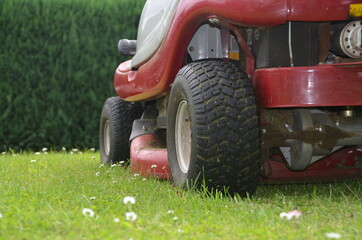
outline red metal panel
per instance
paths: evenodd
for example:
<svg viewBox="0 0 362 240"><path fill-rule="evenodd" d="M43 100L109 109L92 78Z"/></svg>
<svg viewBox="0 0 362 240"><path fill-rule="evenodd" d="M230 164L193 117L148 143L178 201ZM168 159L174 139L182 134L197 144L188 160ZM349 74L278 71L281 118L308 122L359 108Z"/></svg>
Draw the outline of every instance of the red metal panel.
<svg viewBox="0 0 362 240"><path fill-rule="evenodd" d="M313 181L324 181L339 180L351 178L362 178L362 149L354 148L344 148L332 154L320 161L310 166L307 170L298 172L289 170L283 162L270 161L272 170L272 174L267 178L261 178L262 183L296 182ZM131 161L131 171L145 177L153 177L163 179L170 179L170 171L168 165L168 157L166 148L159 148L160 144L159 140L156 135L149 134L147 135L140 136L132 140L131 145L130 157ZM154 165L157 167L152 167Z"/></svg>
<svg viewBox="0 0 362 240"><path fill-rule="evenodd" d="M362 149L354 148L344 148L325 158L307 168L307 170L303 171L291 171L287 168L283 162L270 161L272 170L272 175L267 178L261 178L261 183L280 183L285 182L292 183L290 182L325 181L340 180L362 178Z"/></svg>
<svg viewBox="0 0 362 240"><path fill-rule="evenodd" d="M160 95L168 90L182 64L183 57L188 44L197 28L205 21L207 20L209 15L213 13L236 23L241 23L257 25L260 24L270 26L280 24L286 21L286 11L280 11L287 8L286 0L270 0L261 2L244 0L221 0L217 1L201 0L180 0L172 23L164 41L160 48L150 60L135 71L120 65L120 67L116 70L114 78L114 86L117 93L120 97L129 101L136 101L151 98Z"/></svg>
<svg viewBox="0 0 362 240"><path fill-rule="evenodd" d="M317 21L332 20L340 20L348 18L349 4L357 2L356 0L333 1L329 0L315 0L311 1L289 0L265 0L261 1L249 0L220 0L216 1L202 0L180 0L172 23L164 41L160 48L150 60L135 71L122 65L116 70L114 78L114 86L117 93L121 98L131 101L136 101L148 99L161 95L168 91L177 73L182 65L182 60L186 49L189 42L197 28L212 15L225 19L231 24L248 26L273 26L284 23L289 20L313 20Z"/></svg>
<svg viewBox="0 0 362 240"><path fill-rule="evenodd" d="M345 106L362 105L362 63L344 64L321 65L310 67L295 67L262 69L256 70L255 76L253 84L260 106L264 108L297 107L326 106Z"/></svg>
<svg viewBox="0 0 362 240"><path fill-rule="evenodd" d="M350 1L340 0L289 0L289 7L288 12L289 10L288 21L327 21L348 19L350 14L349 12L350 8L349 9L349 4L356 3L362 3L362 0L354 0Z"/></svg>
<svg viewBox="0 0 362 240"><path fill-rule="evenodd" d="M164 148L159 148L160 143L156 135L149 134L140 136L132 140L130 150L130 156L131 162L130 164L132 173L138 173L144 177L152 177L164 179L168 179L170 175L170 171L168 165L167 150Z"/></svg>

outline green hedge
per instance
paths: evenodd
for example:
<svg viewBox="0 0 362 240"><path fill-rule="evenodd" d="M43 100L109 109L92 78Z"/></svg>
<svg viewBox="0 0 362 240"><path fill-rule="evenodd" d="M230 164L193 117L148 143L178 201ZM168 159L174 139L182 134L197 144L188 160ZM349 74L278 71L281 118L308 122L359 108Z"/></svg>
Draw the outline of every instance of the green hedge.
<svg viewBox="0 0 362 240"><path fill-rule="evenodd" d="M35 150L44 147L98 147L99 118L103 103L107 97L115 95L113 87L113 74L118 64L125 59L120 56L117 50L117 43L120 38L135 38L140 14L145 0L0 0L0 149L3 151L11 148L15 150L24 149L31 149Z"/></svg>

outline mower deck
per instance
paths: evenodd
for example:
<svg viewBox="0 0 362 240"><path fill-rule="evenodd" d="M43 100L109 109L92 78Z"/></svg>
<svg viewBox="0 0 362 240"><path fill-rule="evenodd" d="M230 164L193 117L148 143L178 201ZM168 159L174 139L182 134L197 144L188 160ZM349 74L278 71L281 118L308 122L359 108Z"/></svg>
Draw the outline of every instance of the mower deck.
<svg viewBox="0 0 362 240"><path fill-rule="evenodd" d="M270 175L266 178L262 177L260 179L261 183L279 183L329 181L351 179L362 178L362 148L344 148L326 157L312 165L306 171L290 171L282 161L269 160ZM132 173L137 173L144 177L152 177L160 179L170 179L170 171L168 165L167 149L163 147L161 142L156 135L150 134L137 137L131 141L131 147L130 163Z"/></svg>

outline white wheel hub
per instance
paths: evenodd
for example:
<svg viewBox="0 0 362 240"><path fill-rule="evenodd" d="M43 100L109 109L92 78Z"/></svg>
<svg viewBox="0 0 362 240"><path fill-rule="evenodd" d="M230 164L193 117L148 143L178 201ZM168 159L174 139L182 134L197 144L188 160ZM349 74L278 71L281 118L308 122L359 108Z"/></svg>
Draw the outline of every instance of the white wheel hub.
<svg viewBox="0 0 362 240"><path fill-rule="evenodd" d="M183 100L179 103L176 115L175 128L175 141L177 160L181 171L186 174L189 170L191 150L191 127L189 111L189 106L187 101Z"/></svg>
<svg viewBox="0 0 362 240"><path fill-rule="evenodd" d="M106 156L109 156L110 150L110 133L109 120L107 119L104 124L104 131L103 135L104 145L104 151Z"/></svg>

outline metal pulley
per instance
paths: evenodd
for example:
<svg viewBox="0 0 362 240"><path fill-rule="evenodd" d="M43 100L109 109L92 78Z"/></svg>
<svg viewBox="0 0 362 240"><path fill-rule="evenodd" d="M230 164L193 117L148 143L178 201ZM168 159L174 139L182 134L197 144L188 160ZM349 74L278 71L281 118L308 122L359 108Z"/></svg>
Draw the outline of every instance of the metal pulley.
<svg viewBox="0 0 362 240"><path fill-rule="evenodd" d="M358 20L359 21L354 21L349 23L340 31L336 32L334 36L332 41L333 47L334 52L338 55L343 56L347 56L353 58L362 58L362 21Z"/></svg>

